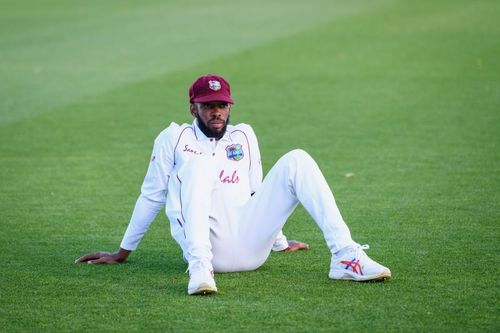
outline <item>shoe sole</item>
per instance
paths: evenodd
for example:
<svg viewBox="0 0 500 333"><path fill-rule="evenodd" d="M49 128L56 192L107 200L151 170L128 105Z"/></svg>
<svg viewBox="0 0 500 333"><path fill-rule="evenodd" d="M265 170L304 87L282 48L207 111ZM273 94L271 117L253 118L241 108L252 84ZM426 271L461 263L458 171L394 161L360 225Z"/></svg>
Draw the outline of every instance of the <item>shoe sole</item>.
<svg viewBox="0 0 500 333"><path fill-rule="evenodd" d="M330 272L329 277L330 279L339 280L348 280L360 282L377 281L383 281L387 280L391 278L391 273L389 269L385 270L379 274L368 276L361 276L356 274L356 275L353 274L348 271L337 271L332 274Z"/></svg>
<svg viewBox="0 0 500 333"><path fill-rule="evenodd" d="M217 288L213 287L206 283L203 283L194 290L188 290L188 294L191 295L207 295L217 293Z"/></svg>

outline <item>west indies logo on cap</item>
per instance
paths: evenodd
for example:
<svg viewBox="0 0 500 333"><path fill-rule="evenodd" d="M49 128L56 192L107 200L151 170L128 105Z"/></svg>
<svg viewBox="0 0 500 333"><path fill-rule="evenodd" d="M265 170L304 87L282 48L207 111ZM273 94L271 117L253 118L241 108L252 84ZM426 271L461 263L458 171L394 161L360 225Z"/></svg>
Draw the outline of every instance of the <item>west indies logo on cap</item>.
<svg viewBox="0 0 500 333"><path fill-rule="evenodd" d="M209 88L214 91L217 91L221 89L221 85L219 81L214 80L210 80L208 81L209 85Z"/></svg>
<svg viewBox="0 0 500 333"><path fill-rule="evenodd" d="M198 103L221 102L225 102L229 104L234 104L234 101L231 97L231 91L229 83L222 77L212 74L208 74L198 78L189 88L189 99L190 103Z"/></svg>

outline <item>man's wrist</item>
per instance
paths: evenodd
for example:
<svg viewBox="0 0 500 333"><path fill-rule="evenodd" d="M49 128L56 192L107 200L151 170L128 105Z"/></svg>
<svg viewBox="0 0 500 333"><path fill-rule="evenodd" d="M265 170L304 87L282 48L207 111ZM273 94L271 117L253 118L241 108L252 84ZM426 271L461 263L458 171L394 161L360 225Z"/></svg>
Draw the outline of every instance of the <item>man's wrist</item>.
<svg viewBox="0 0 500 333"><path fill-rule="evenodd" d="M118 252L114 254L115 257L117 262L124 262L128 257L132 251L123 249L124 248L120 248Z"/></svg>

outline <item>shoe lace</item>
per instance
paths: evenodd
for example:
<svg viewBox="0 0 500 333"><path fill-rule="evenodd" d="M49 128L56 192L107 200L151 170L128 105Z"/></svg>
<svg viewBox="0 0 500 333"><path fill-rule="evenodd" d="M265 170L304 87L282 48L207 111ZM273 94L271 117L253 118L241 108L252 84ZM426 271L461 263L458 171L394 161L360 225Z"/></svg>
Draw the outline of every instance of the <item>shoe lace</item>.
<svg viewBox="0 0 500 333"><path fill-rule="evenodd" d="M358 245L356 251L356 258L358 258L358 259L363 257L367 255L366 254L365 255L364 250L368 250L369 249L369 245L368 244L364 244L362 245Z"/></svg>

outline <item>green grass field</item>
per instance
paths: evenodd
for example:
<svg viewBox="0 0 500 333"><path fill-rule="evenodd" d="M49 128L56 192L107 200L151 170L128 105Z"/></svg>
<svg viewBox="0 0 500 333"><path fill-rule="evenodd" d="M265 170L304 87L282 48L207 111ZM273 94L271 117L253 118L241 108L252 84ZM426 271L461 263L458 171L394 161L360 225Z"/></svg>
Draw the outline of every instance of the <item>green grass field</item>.
<svg viewBox="0 0 500 333"><path fill-rule="evenodd" d="M364 331L499 332L500 150L500 45L499 2L454 0L250 1L17 1L0 1L0 332L108 331L305 332ZM209 297L187 297L188 276L178 248L170 236L167 219L162 213L126 264L110 266L75 265L72 260L92 250L116 250L127 225L147 167L154 137L171 122L190 122L186 87L199 75L216 72L230 80L236 102L231 121L251 123L258 136L266 172L283 153L298 147L308 150L321 166L356 241L370 244L369 255L392 269L393 277L389 282L363 284L328 280L329 256L320 231L301 206L284 227L288 237L311 243L310 251L291 254L274 253L263 267L254 272L216 275L219 294Z"/></svg>

